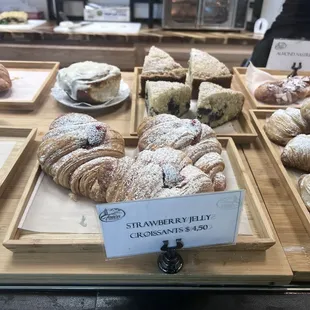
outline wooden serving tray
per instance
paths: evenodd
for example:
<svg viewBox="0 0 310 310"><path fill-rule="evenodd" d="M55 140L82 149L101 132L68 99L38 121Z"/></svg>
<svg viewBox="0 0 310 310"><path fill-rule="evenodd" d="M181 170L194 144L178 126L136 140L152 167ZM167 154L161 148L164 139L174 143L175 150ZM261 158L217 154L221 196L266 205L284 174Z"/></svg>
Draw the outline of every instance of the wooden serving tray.
<svg viewBox="0 0 310 310"><path fill-rule="evenodd" d="M4 65L9 71L12 82L12 87L9 91L0 93L0 108L14 110L34 110L35 108L49 92L55 81L59 66L59 62L39 62L17 61L0 61L0 64Z"/></svg>
<svg viewBox="0 0 310 310"><path fill-rule="evenodd" d="M37 164L32 172L16 210L3 244L6 248L14 252L101 252L103 249L102 234L77 234L43 233L36 233L17 228L25 211L30 198L41 172L39 165ZM253 235L239 235L235 245L221 246L215 247L224 250L266 250L276 243L273 234L270 223L260 202L257 196L253 185L248 176L234 142L231 138L219 138L224 150L226 150L236 179L239 187L246 190L245 201L245 206L246 212L252 231ZM136 147L138 142L137 137L129 137L125 139L127 147Z"/></svg>
<svg viewBox="0 0 310 310"><path fill-rule="evenodd" d="M280 146L270 141L263 128L267 118L271 116L275 112L271 110L250 110L250 114L254 124L257 130L263 144L278 174L282 181L285 188L289 194L291 199L293 202L296 210L308 233L310 234L310 214L302 199L300 195L297 187L296 176L293 169L286 168L282 163L281 159L281 155L282 151Z"/></svg>
<svg viewBox="0 0 310 310"><path fill-rule="evenodd" d="M248 88L245 81L245 76L247 69L248 68L240 67L234 67L233 69L234 75L242 89L244 94L247 98L250 104L253 109L257 109L272 110L281 109L285 108L290 107L300 108L301 104L281 105L273 105L261 103L256 100L254 96ZM274 70L263 68L259 68L259 69L268 73L274 76L280 80L285 78L293 71L278 70ZM308 71L298 71L298 75L303 76L310 76L310 72Z"/></svg>
<svg viewBox="0 0 310 310"><path fill-rule="evenodd" d="M9 148L9 154L2 166L0 164L0 196L3 192L18 168L19 163L20 163L25 152L27 148L30 143L35 137L37 129L29 128L5 127L0 127L0 148L3 150L5 146L1 146L2 143L16 143ZM1 155L1 149L0 152Z"/></svg>
<svg viewBox="0 0 310 310"><path fill-rule="evenodd" d="M145 107L145 100L140 95L140 75L142 71L142 67L135 67L134 74L135 72L134 83L134 87L132 95L131 115L130 128L130 135L137 136L137 128L144 118L146 110ZM239 117L231 122L232 125L235 129L235 131L230 133L217 133L217 137L231 137L235 142L240 144L251 143L257 138L257 134L248 117L243 111ZM215 132L217 132L217 128L214 128Z"/></svg>

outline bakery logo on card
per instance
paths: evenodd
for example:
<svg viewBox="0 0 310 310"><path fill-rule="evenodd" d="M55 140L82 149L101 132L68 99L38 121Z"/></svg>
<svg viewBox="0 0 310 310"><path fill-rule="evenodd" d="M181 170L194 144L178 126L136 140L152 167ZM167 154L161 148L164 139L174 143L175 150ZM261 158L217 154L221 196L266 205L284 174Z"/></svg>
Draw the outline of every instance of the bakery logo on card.
<svg viewBox="0 0 310 310"><path fill-rule="evenodd" d="M239 200L237 196L230 196L232 197L223 198L225 199L220 199L217 203L217 207L221 209L226 209L226 210L238 208L239 204Z"/></svg>
<svg viewBox="0 0 310 310"><path fill-rule="evenodd" d="M275 49L277 50L281 50L286 48L287 46L288 45L284 42L279 42L275 45Z"/></svg>
<svg viewBox="0 0 310 310"><path fill-rule="evenodd" d="M105 222L114 222L119 220L123 218L126 214L122 209L117 208L113 208L111 209L104 209L103 212L100 213L99 217L100 221Z"/></svg>

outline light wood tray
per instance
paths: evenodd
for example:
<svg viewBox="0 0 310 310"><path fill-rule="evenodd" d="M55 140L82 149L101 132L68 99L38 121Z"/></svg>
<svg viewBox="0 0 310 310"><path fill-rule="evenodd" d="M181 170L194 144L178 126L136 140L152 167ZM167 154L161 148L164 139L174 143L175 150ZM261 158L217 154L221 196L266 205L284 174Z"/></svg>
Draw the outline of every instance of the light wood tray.
<svg viewBox="0 0 310 310"><path fill-rule="evenodd" d="M37 130L32 128L3 127L0 127L0 141L14 141L15 144L9 156L6 160L3 165L0 169L0 196L3 192L18 168L19 164L22 160L22 158L28 146L32 140L34 140Z"/></svg>
<svg viewBox="0 0 310 310"><path fill-rule="evenodd" d="M282 164L281 157L281 147L270 141L263 128L267 118L271 116L275 112L271 110L250 110L250 114L254 124L257 130L263 144L279 176L280 177L285 188L289 194L291 199L293 202L296 210L308 233L310 234L310 214L305 205L299 193L297 186L296 177L294 177L292 170L288 169Z"/></svg>
<svg viewBox="0 0 310 310"><path fill-rule="evenodd" d="M8 98L3 98L2 100L0 95L0 109L21 110L34 110L36 107L48 93L55 81L59 66L59 62L39 62L17 61L4 61L0 60L0 64L2 64L8 69L14 69L18 70L34 72L45 71L49 71L49 74L41 85L37 90L35 94L31 100L15 100Z"/></svg>
<svg viewBox="0 0 310 310"><path fill-rule="evenodd" d="M144 98L140 97L140 75L142 71L142 67L135 67L134 73L134 85L132 95L131 117L130 124L130 135L137 136L137 129L140 124L145 116L145 102ZM219 133L218 136L221 137L231 137L235 142L240 144L253 142L257 138L257 134L249 119L247 115L243 111L237 119L232 121L234 127L238 133L234 132L230 134L225 134ZM216 127L215 130L216 133Z"/></svg>
<svg viewBox="0 0 310 310"><path fill-rule="evenodd" d="M14 252L95 252L102 251L102 238L100 234L53 234L28 232L18 228L19 224L40 174L41 170L38 164L36 164L17 207L16 212L10 225L5 239L3 243L4 246ZM246 190L246 196L245 201L246 211L253 234L252 236L239 235L235 245L222 246L216 247L222 250L266 250L276 243L275 241L269 221L266 217L262 206L256 194L252 184L247 174L235 144L231 138L218 138L224 148L227 152L240 188ZM137 147L138 139L133 137L125 138L127 147Z"/></svg>
<svg viewBox="0 0 310 310"><path fill-rule="evenodd" d="M290 107L300 108L300 104L282 105L273 105L261 103L256 100L254 96L248 88L245 81L245 76L247 69L248 68L240 67L234 67L233 70L235 78L236 76L237 81L241 87L245 96L246 96L252 108L255 109L273 110ZM277 70L272 70L264 68L259 68L259 69L268 73L281 80L281 79L285 79L292 71ZM308 71L298 71L298 75L303 76L310 76L310 72Z"/></svg>

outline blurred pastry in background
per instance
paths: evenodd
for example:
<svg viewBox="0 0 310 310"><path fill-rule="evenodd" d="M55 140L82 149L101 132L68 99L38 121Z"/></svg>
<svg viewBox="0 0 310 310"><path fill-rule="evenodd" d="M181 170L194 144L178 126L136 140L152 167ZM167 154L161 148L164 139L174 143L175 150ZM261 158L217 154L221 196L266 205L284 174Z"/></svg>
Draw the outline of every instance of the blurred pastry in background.
<svg viewBox="0 0 310 310"><path fill-rule="evenodd" d="M0 65L0 92L6 91L10 89L12 86L12 81L11 81L9 73L7 69L1 64Z"/></svg>
<svg viewBox="0 0 310 310"><path fill-rule="evenodd" d="M145 89L146 81L162 81L179 82L184 83L186 78L186 74L187 70L174 60L169 54L162 50L152 45L148 55L144 58L144 63L141 75L141 96L144 97L145 95Z"/></svg>
<svg viewBox="0 0 310 310"><path fill-rule="evenodd" d="M8 12L4 12L0 14L0 24L8 25L13 24L20 24L27 23L28 19L28 15L26 12L18 11L12 11Z"/></svg>

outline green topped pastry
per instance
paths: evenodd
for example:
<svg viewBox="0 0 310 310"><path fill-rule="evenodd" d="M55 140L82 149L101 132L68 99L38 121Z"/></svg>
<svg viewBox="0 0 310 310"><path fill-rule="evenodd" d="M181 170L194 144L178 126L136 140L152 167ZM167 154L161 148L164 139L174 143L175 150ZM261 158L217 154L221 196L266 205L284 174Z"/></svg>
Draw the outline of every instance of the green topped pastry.
<svg viewBox="0 0 310 310"><path fill-rule="evenodd" d="M146 91L145 100L147 111L149 116L154 116L160 114L171 114L177 116L181 116L187 112L190 107L191 91L190 87L182 83L174 82L159 81L155 82L151 81L146 81Z"/></svg>
<svg viewBox="0 0 310 310"><path fill-rule="evenodd" d="M243 107L244 101L244 97L242 93L231 89L227 89L215 84L207 82L204 82L200 84L198 100L197 105L197 117L201 122L206 124L213 128L221 125L237 117L241 112Z"/></svg>

